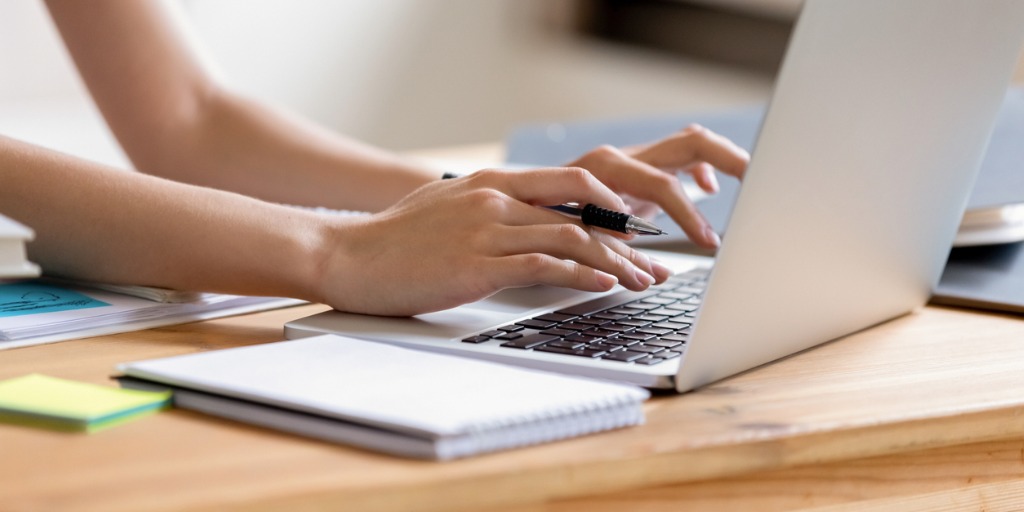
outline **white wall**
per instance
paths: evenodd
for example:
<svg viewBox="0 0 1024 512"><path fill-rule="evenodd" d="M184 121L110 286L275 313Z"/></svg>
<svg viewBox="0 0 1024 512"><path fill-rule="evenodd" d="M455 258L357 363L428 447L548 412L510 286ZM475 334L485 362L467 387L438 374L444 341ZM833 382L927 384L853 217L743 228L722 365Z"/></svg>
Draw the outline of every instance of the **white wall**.
<svg viewBox="0 0 1024 512"><path fill-rule="evenodd" d="M593 118L686 110L757 101L766 97L770 85L768 78L671 57L579 40L545 30L542 21L552 0L184 0L182 5L199 36L232 85L252 95L291 107L335 129L384 146L399 149L500 140L515 124L541 120ZM74 74L41 4L35 0L4 0L0 6L0 131L102 159L118 159L117 152L98 147L110 143ZM76 135L52 141L68 131Z"/></svg>

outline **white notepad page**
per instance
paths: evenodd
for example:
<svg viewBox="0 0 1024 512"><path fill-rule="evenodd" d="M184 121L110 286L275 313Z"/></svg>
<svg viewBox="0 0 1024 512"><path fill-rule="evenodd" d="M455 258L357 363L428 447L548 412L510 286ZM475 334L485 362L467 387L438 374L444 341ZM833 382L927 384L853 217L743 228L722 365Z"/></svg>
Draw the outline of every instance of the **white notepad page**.
<svg viewBox="0 0 1024 512"><path fill-rule="evenodd" d="M640 423L643 417L641 404L650 394L635 386L549 373L445 355L423 352L333 335L323 336L124 364L118 369L126 375L176 386L399 431L437 439L467 437L473 440L461 449L476 452L523 445ZM611 422L603 411L617 410L617 418ZM500 439L495 436L514 436L518 439ZM460 457L469 453L449 454Z"/></svg>

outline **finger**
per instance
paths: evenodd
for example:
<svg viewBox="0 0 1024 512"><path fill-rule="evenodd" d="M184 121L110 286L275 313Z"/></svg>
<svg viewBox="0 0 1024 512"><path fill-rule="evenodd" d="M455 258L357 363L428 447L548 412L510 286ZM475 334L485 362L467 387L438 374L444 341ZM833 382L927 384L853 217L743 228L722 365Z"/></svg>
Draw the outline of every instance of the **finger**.
<svg viewBox="0 0 1024 512"><path fill-rule="evenodd" d="M707 162L727 174L741 178L749 162L750 157L748 152L728 139L699 125L691 125L680 132L632 153L633 157L659 168L668 169L678 169L699 161Z"/></svg>
<svg viewBox="0 0 1024 512"><path fill-rule="evenodd" d="M530 253L542 253L562 259L569 259L592 268L614 275L623 286L633 290L644 290L659 279L663 280L668 277L661 274L648 257L617 240L592 230L585 229L575 224L561 224L515 227L508 227L502 235L496 238L495 245L496 254L507 255Z"/></svg>
<svg viewBox="0 0 1024 512"><path fill-rule="evenodd" d="M636 249L628 245L619 239L608 235L602 232L595 232L594 236L611 249L636 265L637 265L654 278L655 283L663 283L675 273L672 270L659 261Z"/></svg>
<svg viewBox="0 0 1024 512"><path fill-rule="evenodd" d="M704 191L710 194L716 194L720 189L713 167L709 164L705 162L700 162L685 169L684 172L692 177L697 185Z"/></svg>
<svg viewBox="0 0 1024 512"><path fill-rule="evenodd" d="M465 178L467 185L489 187L499 190L518 200L529 204L546 206L572 202L583 204L591 204L620 211L627 207L619 196L586 170L578 167L545 168L517 171L483 170Z"/></svg>
<svg viewBox="0 0 1024 512"><path fill-rule="evenodd" d="M699 245L710 248L718 247L720 241L710 225L686 195L677 178L643 161L633 158L613 148L606 148L601 154L602 158L600 163L602 174L611 187L621 193L658 204L683 230L691 240Z"/></svg>
<svg viewBox="0 0 1024 512"><path fill-rule="evenodd" d="M632 240L636 235L611 230L594 226L585 225L581 220L580 216L564 213L556 209L534 206L509 198L510 203L502 209L503 214L498 220L503 224L511 226L552 225L571 224L592 232L622 240Z"/></svg>
<svg viewBox="0 0 1024 512"><path fill-rule="evenodd" d="M491 285L496 289L530 286L540 284L595 292L608 291L618 283L615 276L571 260L566 260L542 253L527 253L491 259L486 271L491 280Z"/></svg>

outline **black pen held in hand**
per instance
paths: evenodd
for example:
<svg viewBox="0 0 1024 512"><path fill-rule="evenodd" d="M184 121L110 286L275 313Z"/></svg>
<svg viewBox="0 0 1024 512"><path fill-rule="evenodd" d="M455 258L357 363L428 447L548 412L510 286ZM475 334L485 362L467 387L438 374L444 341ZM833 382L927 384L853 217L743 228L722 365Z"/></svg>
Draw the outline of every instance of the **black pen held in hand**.
<svg viewBox="0 0 1024 512"><path fill-rule="evenodd" d="M579 218L583 224L607 229L627 234L652 235L662 235L667 233L649 221L639 217L599 207L592 204L587 204L581 207L578 203L564 203L566 204L545 207L556 211ZM453 179L463 176L460 174L447 172L443 174L442 179Z"/></svg>

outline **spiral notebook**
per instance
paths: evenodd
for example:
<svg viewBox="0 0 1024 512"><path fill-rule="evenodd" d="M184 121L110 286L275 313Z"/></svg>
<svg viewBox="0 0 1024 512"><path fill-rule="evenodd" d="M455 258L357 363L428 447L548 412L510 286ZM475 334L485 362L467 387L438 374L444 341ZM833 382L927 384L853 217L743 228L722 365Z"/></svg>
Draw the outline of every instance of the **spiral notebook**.
<svg viewBox="0 0 1024 512"><path fill-rule="evenodd" d="M324 336L123 364L118 367L124 387L149 390L172 389L177 407L283 431L402 456L444 460L558 440L643 423L642 403L650 394L635 386L556 374L419 351L332 335Z"/></svg>

